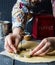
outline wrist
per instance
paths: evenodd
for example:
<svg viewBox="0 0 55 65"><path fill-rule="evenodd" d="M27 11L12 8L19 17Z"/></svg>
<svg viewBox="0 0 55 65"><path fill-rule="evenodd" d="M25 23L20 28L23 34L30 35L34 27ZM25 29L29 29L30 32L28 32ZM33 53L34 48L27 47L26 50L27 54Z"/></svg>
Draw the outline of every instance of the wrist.
<svg viewBox="0 0 55 65"><path fill-rule="evenodd" d="M23 32L23 31L20 27L18 28L13 29L13 34L17 35L21 35L19 34Z"/></svg>
<svg viewBox="0 0 55 65"><path fill-rule="evenodd" d="M15 35L15 36L20 38L21 40L23 38L22 34L23 30L20 28L16 28L14 29L13 30L13 35Z"/></svg>

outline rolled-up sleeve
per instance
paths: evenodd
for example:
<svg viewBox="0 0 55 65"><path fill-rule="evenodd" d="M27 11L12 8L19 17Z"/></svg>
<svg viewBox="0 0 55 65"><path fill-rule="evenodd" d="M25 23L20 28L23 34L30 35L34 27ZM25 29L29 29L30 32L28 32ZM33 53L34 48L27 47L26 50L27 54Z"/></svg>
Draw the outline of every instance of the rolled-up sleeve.
<svg viewBox="0 0 55 65"><path fill-rule="evenodd" d="M24 14L23 10L19 8L20 4L19 6L20 3L18 2L17 4L17 1L13 7L12 12L12 29L17 28L19 27L24 28L24 23L23 25L24 18ZM18 20L18 16L21 20L21 21Z"/></svg>

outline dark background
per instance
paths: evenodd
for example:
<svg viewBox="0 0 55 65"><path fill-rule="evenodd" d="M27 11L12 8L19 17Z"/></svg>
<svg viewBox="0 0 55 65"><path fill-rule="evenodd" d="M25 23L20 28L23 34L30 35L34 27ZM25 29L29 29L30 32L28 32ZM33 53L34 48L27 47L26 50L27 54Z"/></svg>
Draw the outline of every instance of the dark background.
<svg viewBox="0 0 55 65"><path fill-rule="evenodd" d="M14 4L16 1L17 0L0 0L0 20L4 20L2 21L7 20L11 22L11 14L12 8Z"/></svg>
<svg viewBox="0 0 55 65"><path fill-rule="evenodd" d="M11 22L11 11L12 11L12 8L13 6L17 0L0 0L0 20L3 20L4 21L4 20L7 20ZM47 7L47 5L49 6L49 3L46 5L46 6L43 6L44 8L46 8L46 9L49 8L49 12L51 9L50 9L51 7L50 8L49 7ZM49 0L46 0L48 2ZM37 7L37 10L39 7ZM50 5L51 6L51 5ZM42 7L41 8L42 8ZM38 10L37 11L38 11Z"/></svg>

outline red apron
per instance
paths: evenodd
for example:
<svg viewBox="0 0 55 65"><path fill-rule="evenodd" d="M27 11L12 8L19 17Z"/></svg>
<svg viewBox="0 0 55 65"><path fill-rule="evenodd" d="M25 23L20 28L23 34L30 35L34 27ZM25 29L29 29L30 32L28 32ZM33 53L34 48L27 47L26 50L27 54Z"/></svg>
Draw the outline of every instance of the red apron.
<svg viewBox="0 0 55 65"><path fill-rule="evenodd" d="M42 39L48 37L54 37L55 35L55 18L53 16L47 15L38 15L40 16L36 16L33 23L32 34L33 38L38 39Z"/></svg>

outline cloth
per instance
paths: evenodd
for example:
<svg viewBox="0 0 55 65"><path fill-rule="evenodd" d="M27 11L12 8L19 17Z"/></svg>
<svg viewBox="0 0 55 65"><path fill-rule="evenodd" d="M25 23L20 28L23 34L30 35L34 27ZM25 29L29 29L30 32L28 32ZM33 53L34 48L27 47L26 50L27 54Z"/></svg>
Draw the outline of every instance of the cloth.
<svg viewBox="0 0 55 65"><path fill-rule="evenodd" d="M24 22L26 23L27 21L28 25L30 20L33 16L34 18L35 13L36 15L39 14L44 14L42 13L52 14L52 8L51 1L49 0L43 0L39 3L35 4L33 7L30 7L30 14L32 12L34 15L30 18L28 20L24 21L25 19L24 17L26 17L27 20L27 17L25 13L29 14L28 13L29 11L28 7L25 7L30 4L29 1L30 0L25 1L27 0L17 0L17 1L13 7L12 12L12 29L16 27L23 27L21 28L26 29L24 28L25 26ZM26 26L30 27L27 25L26 25ZM29 32L28 29L27 31ZM27 27L26 28L27 30Z"/></svg>

